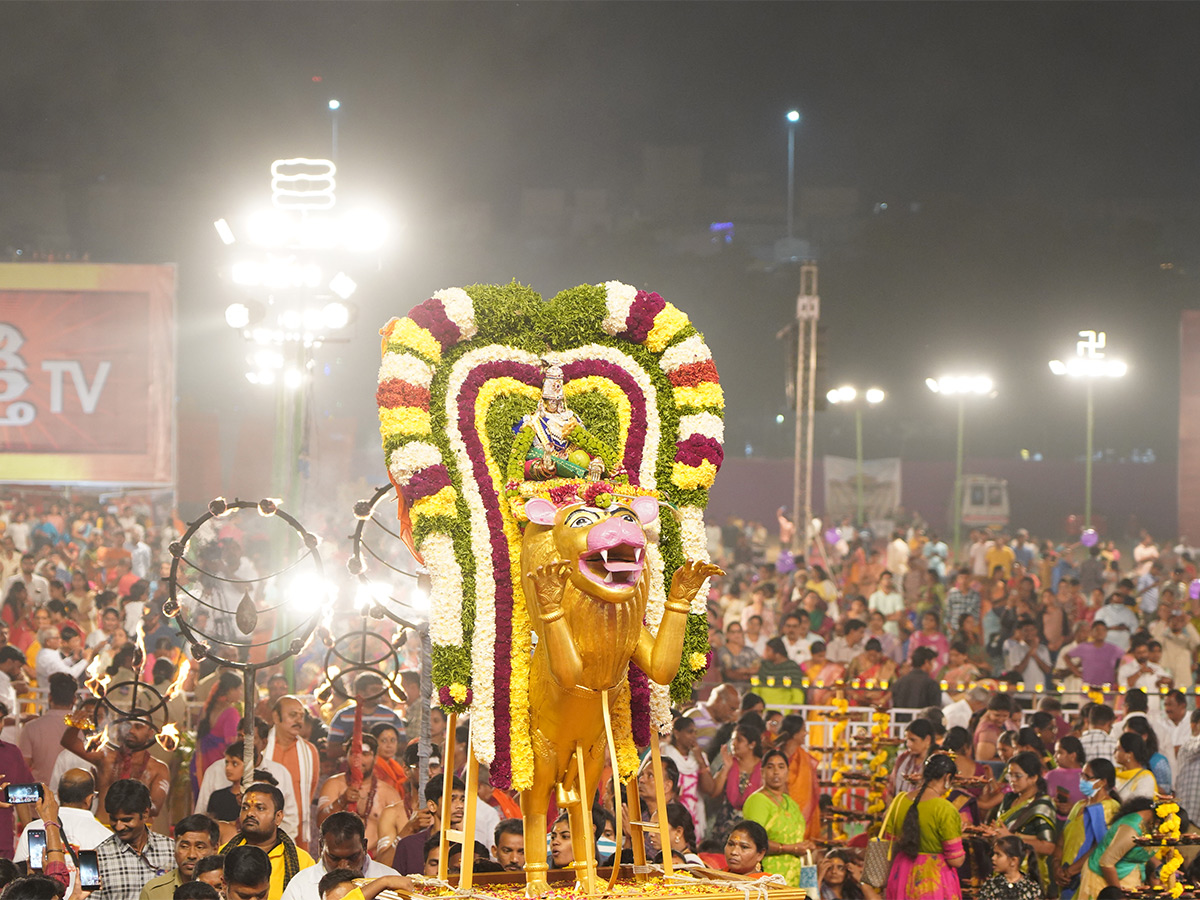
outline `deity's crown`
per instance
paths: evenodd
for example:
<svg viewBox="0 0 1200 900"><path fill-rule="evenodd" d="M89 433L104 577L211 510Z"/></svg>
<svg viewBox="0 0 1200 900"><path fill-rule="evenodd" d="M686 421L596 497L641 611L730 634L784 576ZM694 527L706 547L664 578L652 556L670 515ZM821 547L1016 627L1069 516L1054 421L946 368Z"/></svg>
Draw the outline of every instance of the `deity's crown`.
<svg viewBox="0 0 1200 900"><path fill-rule="evenodd" d="M564 378L563 370L558 365L547 365L544 371L544 377L541 397L545 400L564 400L563 382Z"/></svg>

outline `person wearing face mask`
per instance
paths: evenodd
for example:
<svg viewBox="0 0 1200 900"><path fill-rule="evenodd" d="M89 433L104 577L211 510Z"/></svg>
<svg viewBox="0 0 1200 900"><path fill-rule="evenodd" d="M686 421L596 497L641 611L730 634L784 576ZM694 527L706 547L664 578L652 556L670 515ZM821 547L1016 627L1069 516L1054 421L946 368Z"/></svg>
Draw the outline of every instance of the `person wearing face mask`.
<svg viewBox="0 0 1200 900"><path fill-rule="evenodd" d="M1070 900L1078 891L1081 872L1092 849L1104 840L1107 830L1120 806L1119 798L1115 790L1116 773L1113 764L1107 759L1098 758L1089 761L1080 772L1078 787L1084 798L1072 808L1062 829L1053 857L1054 877L1061 889L1060 900Z"/></svg>
<svg viewBox="0 0 1200 900"><path fill-rule="evenodd" d="M948 754L936 753L927 758L922 769L922 781L912 790L898 793L888 810L880 834L882 839L891 841L891 864L883 896L913 900L960 900L962 894L957 870L965 861L962 839L962 821L958 809L944 798L957 772L955 762Z"/></svg>

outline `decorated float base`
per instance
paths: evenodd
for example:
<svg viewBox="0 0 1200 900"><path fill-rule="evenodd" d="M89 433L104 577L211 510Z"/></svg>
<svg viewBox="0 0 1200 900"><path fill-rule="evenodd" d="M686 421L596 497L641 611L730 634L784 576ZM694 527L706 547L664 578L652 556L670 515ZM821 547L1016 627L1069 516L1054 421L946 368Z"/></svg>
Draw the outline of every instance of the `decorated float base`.
<svg viewBox="0 0 1200 900"><path fill-rule="evenodd" d="M637 867L622 865L612 888L603 892L602 896L614 898L644 898L648 900L691 900L700 896L707 900L746 900L750 898L769 898L773 900L806 900L807 890L779 883L772 878L745 876L703 867L677 868L675 874L667 877L659 866ZM469 890L471 897L516 900L526 897L525 875L521 872L475 874ZM412 876L416 888L412 893L385 891L378 896L387 900L408 900L412 898L438 898L462 896L457 876L450 876L448 881ZM574 871L565 869L548 872L551 890L542 896L550 900L582 900L589 895L577 882ZM611 868L600 868L596 876L608 882L612 873Z"/></svg>

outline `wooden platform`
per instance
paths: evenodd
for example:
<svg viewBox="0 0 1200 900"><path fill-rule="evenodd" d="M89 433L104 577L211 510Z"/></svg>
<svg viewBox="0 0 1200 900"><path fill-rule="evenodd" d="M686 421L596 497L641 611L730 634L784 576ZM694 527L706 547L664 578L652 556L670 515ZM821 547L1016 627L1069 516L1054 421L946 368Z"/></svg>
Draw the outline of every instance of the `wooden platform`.
<svg viewBox="0 0 1200 900"><path fill-rule="evenodd" d="M692 900L697 897L715 900L747 900L746 887L758 879L703 867L676 868L676 874L668 880L663 878L661 869L655 866L647 881L637 881L632 866L622 866L613 891L602 891L600 895L614 898L635 897L651 900ZM473 876L472 896L500 900L516 900L525 896L525 874L521 872L478 873ZM385 891L378 896L386 900L409 900L413 898L438 898L455 896L458 880L457 875L451 875L446 883L414 876L417 889L412 893ZM562 869L547 872L552 891L546 896L561 900L582 899L588 896L582 888L576 889L574 870ZM772 884L764 886L769 900L806 900L807 892L802 888ZM597 871L598 878L606 882L611 874L611 868L602 868ZM751 900L755 895L752 888Z"/></svg>

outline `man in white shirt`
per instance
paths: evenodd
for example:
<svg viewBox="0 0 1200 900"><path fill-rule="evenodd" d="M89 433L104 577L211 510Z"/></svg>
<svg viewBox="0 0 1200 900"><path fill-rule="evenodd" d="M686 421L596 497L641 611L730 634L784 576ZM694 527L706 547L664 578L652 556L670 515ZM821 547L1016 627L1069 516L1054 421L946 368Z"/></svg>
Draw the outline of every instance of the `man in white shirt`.
<svg viewBox="0 0 1200 900"><path fill-rule="evenodd" d="M782 628L782 638L789 657L799 665L811 659L811 646L815 641L820 640L820 636L810 633L810 620L807 611L799 610L789 614L785 619Z"/></svg>
<svg viewBox="0 0 1200 900"><path fill-rule="evenodd" d="M1036 623L1028 617L1023 617L1018 624L1016 634L1003 644L1005 671L1016 672L1028 691L1030 685L1045 684L1049 679L1053 668L1048 648L1039 641Z"/></svg>
<svg viewBox="0 0 1200 900"><path fill-rule="evenodd" d="M49 626L38 631L38 637L41 647L35 659L35 670L39 684L48 684L50 675L57 673L64 673L77 680L85 670L94 651L86 649L82 658L75 660L64 659L60 652L62 640L58 627Z"/></svg>
<svg viewBox="0 0 1200 900"><path fill-rule="evenodd" d="M970 561L972 574L977 577L987 577L991 574L987 570L987 553L995 543L988 538L986 531L973 532L973 539L968 549L968 557Z"/></svg>
<svg viewBox="0 0 1200 900"><path fill-rule="evenodd" d="M1173 758L1183 744L1192 737L1192 732L1185 693L1177 689L1172 689L1163 700L1163 706L1166 722L1166 731L1167 743L1171 751L1167 758Z"/></svg>
<svg viewBox="0 0 1200 900"><path fill-rule="evenodd" d="M1126 602L1133 589L1133 583L1128 579L1122 579L1118 584L1117 591L1110 597L1109 602L1095 613L1093 621L1105 624L1108 629L1107 640L1126 653L1130 650L1130 642L1132 634L1137 631L1140 625L1136 614Z"/></svg>
<svg viewBox="0 0 1200 900"><path fill-rule="evenodd" d="M349 869L361 872L366 879L374 879L389 875L397 875L396 870L373 860L368 855L363 821L356 815L346 812L335 812L325 819L321 827L321 851L313 866L303 869L292 877L282 895L282 900L320 900L318 886L323 876L336 869Z"/></svg>
<svg viewBox="0 0 1200 900"><path fill-rule="evenodd" d="M844 625L844 635L836 637L828 644L826 656L829 661L845 664L849 663L864 650L866 630L866 623L856 619L849 619Z"/></svg>
<svg viewBox="0 0 1200 900"><path fill-rule="evenodd" d="M95 784L92 774L80 769L71 769L64 774L56 793L58 801L58 818L62 828L64 840L78 850L93 850L113 833L96 819L91 810L95 795ZM16 863L28 861L28 835L31 829L43 830L46 826L40 818L36 818L26 826L19 836L13 858ZM72 857L68 853L64 859L69 871L70 882L67 892L69 897L73 890L77 871Z"/></svg>
<svg viewBox="0 0 1200 900"><path fill-rule="evenodd" d="M903 579L908 570L910 551L901 531L894 531L890 542L887 547L885 560L887 569L894 573L896 577Z"/></svg>
<svg viewBox="0 0 1200 900"><path fill-rule="evenodd" d="M970 720L974 713L986 708L991 694L985 687L977 686L965 692L958 700L946 705L943 709L944 724L948 730L954 727L969 728Z"/></svg>
<svg viewBox="0 0 1200 900"><path fill-rule="evenodd" d="M49 582L45 577L34 573L36 559L32 553L24 553L20 561L20 572L5 580L2 590L3 595L6 596L14 583L23 582L26 586L31 607L38 607L43 606L51 600Z"/></svg>
<svg viewBox="0 0 1200 900"><path fill-rule="evenodd" d="M905 607L902 595L895 589L893 577L891 571L885 570L881 574L877 590L871 594L868 605L870 610L880 612L885 618L885 631L895 637L899 636L899 620L903 616Z"/></svg>
<svg viewBox="0 0 1200 900"><path fill-rule="evenodd" d="M1120 665L1117 672L1118 684L1129 689L1137 688L1157 696L1160 686L1170 685L1170 675L1163 667L1150 661L1149 641L1143 635L1133 640L1130 650L1131 660Z"/></svg>
<svg viewBox="0 0 1200 900"><path fill-rule="evenodd" d="M148 579L152 556L151 549L143 539L139 529L126 532L126 542L123 548L131 553L131 570L139 579Z"/></svg>

